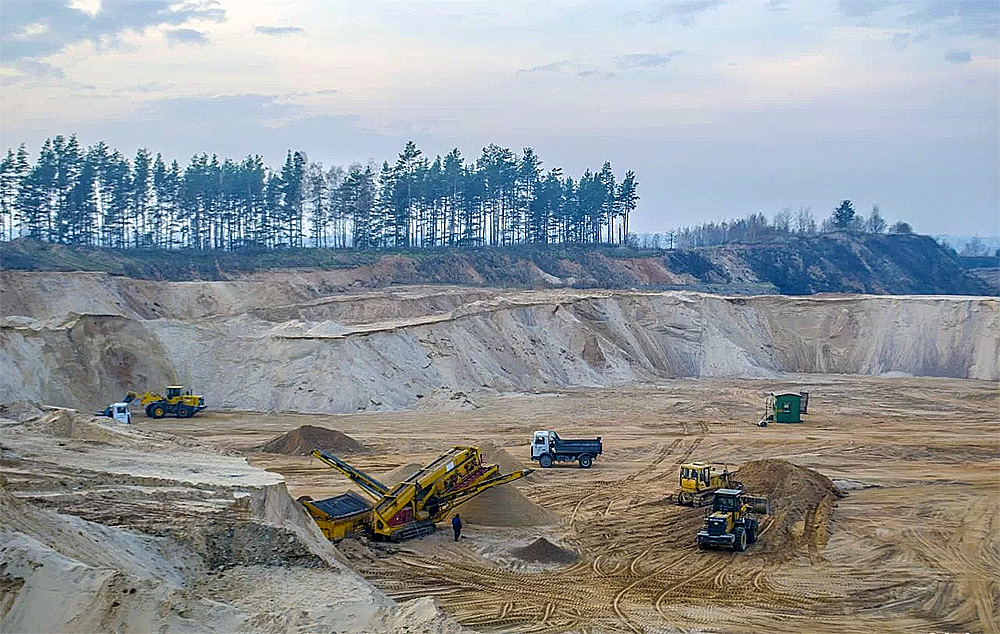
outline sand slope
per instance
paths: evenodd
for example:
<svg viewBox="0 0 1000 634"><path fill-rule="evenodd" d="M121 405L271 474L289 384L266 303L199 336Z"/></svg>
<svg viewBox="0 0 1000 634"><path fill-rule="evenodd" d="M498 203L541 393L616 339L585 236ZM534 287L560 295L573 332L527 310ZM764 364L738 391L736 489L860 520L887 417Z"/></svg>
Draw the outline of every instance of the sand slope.
<svg viewBox="0 0 1000 634"><path fill-rule="evenodd" d="M458 632L461 628L439 614L430 600L400 607L345 566L340 555L288 493L281 476L250 467L242 457L220 455L198 441L148 432L70 410L55 410L25 423L0 418L4 440L0 452L0 558L4 563L0 578L0 631L177 632L240 631L274 633L296 631L383 632Z"/></svg>
<svg viewBox="0 0 1000 634"><path fill-rule="evenodd" d="M782 372L897 374L997 380L1000 350L1000 313L996 298L907 296L726 297L684 292L470 290L413 288L372 295L320 297L284 306L282 294L270 299L258 289L240 296L238 283L142 283L162 286L162 316L143 315L128 297L92 305L107 289L86 296L86 274L73 288L87 297L86 308L116 310L118 314L66 315L66 295L53 298L38 289L5 307L8 314L0 323L0 400L27 398L67 406L102 407L133 387L157 387L178 381L205 395L209 406L269 411L346 412L408 408L426 399L452 403L442 396L484 390L516 391L575 385L614 385L666 377L768 376ZM187 304L176 306L165 300L183 284L199 284L199 295L214 312L193 318ZM13 309L30 315L10 315Z"/></svg>

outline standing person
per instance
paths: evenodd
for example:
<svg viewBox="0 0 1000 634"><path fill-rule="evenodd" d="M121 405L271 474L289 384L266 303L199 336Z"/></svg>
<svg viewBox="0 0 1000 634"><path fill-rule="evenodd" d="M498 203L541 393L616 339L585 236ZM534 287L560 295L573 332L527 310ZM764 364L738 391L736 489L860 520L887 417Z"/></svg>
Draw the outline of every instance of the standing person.
<svg viewBox="0 0 1000 634"><path fill-rule="evenodd" d="M455 514L452 519L452 525L454 533L454 541L457 542L459 541L462 527L462 523L459 515Z"/></svg>

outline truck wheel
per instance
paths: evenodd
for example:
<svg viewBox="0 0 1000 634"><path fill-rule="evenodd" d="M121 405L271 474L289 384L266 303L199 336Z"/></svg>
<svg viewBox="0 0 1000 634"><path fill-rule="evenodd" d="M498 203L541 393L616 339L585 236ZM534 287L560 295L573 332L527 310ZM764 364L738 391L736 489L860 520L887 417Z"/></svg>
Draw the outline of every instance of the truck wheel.
<svg viewBox="0 0 1000 634"><path fill-rule="evenodd" d="M152 417L152 405L147 405L145 408L145 413L146 417Z"/></svg>
<svg viewBox="0 0 1000 634"><path fill-rule="evenodd" d="M177 418L186 418L189 416L187 407L183 405L178 405L175 411Z"/></svg>
<svg viewBox="0 0 1000 634"><path fill-rule="evenodd" d="M733 545L733 550L739 552L745 551L747 544L747 537L744 528L740 527L735 530L735 539Z"/></svg>
<svg viewBox="0 0 1000 634"><path fill-rule="evenodd" d="M747 544L754 544L757 540L757 529L758 527L756 522L752 522L747 526L746 533L746 538Z"/></svg>
<svg viewBox="0 0 1000 634"><path fill-rule="evenodd" d="M154 419L161 419L165 417L166 411L165 407L161 404L155 404L151 406L151 414Z"/></svg>
<svg viewBox="0 0 1000 634"><path fill-rule="evenodd" d="M592 465L592 457L585 454L578 457L578 461L580 468L589 469Z"/></svg>
<svg viewBox="0 0 1000 634"><path fill-rule="evenodd" d="M702 542L698 542L698 549L704 551L709 549L709 545L706 543Z"/></svg>
<svg viewBox="0 0 1000 634"><path fill-rule="evenodd" d="M552 466L553 461L551 455L546 454L539 457L539 463L542 468L548 468Z"/></svg>

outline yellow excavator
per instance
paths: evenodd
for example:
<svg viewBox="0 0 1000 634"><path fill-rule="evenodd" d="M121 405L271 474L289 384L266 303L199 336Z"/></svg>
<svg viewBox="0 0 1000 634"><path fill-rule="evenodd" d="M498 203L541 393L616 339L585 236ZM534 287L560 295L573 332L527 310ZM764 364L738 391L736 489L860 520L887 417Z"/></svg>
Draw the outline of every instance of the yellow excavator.
<svg viewBox="0 0 1000 634"><path fill-rule="evenodd" d="M127 393L124 402L129 405L136 400L144 409L146 416L158 419L163 418L168 415L174 415L180 418L190 418L196 413L206 409L205 400L203 396L184 393L184 386L166 386L166 397L151 391L147 391L141 394L131 391Z"/></svg>
<svg viewBox="0 0 1000 634"><path fill-rule="evenodd" d="M679 478L680 488L677 492L669 495L668 499L680 505L689 506L701 506L712 502L714 493L720 489L726 488L733 489L743 489L742 484L735 480L733 472L724 467L701 462L694 462L681 465Z"/></svg>
<svg viewBox="0 0 1000 634"><path fill-rule="evenodd" d="M369 503L357 494L349 493L323 500L314 500L306 495L298 499L328 539L335 541L349 536L364 535L381 540L400 541L433 533L436 523L445 519L452 510L488 489L515 481L532 473L533 469L522 469L502 476L497 465L484 463L479 449L475 447L456 446L397 485L390 487L327 451L315 450L311 455L342 473L355 483L374 503Z"/></svg>

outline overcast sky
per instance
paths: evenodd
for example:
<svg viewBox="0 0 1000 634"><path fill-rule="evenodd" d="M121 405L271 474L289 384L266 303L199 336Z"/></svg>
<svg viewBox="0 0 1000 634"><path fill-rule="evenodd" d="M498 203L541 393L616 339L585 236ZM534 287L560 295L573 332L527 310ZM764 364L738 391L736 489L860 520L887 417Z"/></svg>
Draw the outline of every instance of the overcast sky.
<svg viewBox="0 0 1000 634"><path fill-rule="evenodd" d="M457 146L471 159L488 143L535 148L547 167L561 166L572 176L610 160L617 174L636 170L642 198L631 224L636 231L661 231L690 223L807 206L821 219L844 197L865 213L877 202L890 220L907 219L921 232L998 234L1000 225L1000 0L780 0L685 0L662 2L506 2L502 0L434 2L299 0L76 1L0 0L0 141L5 149L25 141L34 154L45 137L76 132L84 145L102 140L130 155L143 146L185 163L194 152L236 157L258 152L274 167L291 147L326 165L394 158L408 138L433 157Z"/></svg>

